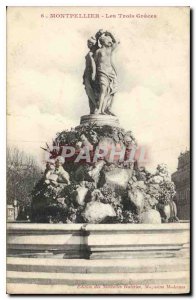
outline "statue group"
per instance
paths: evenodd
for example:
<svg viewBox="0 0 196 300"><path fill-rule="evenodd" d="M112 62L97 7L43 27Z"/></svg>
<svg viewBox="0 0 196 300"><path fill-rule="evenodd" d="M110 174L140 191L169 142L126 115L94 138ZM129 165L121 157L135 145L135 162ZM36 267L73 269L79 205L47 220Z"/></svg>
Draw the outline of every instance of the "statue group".
<svg viewBox="0 0 196 300"><path fill-rule="evenodd" d="M151 173L144 167L140 165L139 158L134 150L138 147L136 141L131 131L127 131L119 126L117 116L113 117L112 107L117 87L117 75L112 60L113 51L119 43L109 31L100 30L88 40L89 51L86 56L86 65L83 77L84 84L89 101L90 115L82 116L80 125L70 130L64 130L56 136L51 149L46 142L47 148L41 148L49 153L49 159L46 164L46 168L43 178L38 182L33 191L31 221L45 223L135 223L158 224L162 222L178 222L176 206L173 200L175 193L175 187L168 173L166 166L158 165L156 171Z"/></svg>
<svg viewBox="0 0 196 300"><path fill-rule="evenodd" d="M117 74L112 60L112 56L114 51L119 43L114 37L112 33L104 30L99 30L95 35L95 37L88 39L87 43L89 50L85 58L86 60L86 64L84 73L83 77L83 81L87 95L89 100L90 114L94 114L115 115L112 111L112 107L114 99L114 96L117 90Z"/></svg>

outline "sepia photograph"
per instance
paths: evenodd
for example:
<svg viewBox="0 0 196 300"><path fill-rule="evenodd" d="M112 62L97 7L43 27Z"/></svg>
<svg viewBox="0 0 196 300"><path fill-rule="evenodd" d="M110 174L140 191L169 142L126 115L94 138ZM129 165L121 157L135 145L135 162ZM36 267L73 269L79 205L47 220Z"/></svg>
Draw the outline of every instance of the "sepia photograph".
<svg viewBox="0 0 196 300"><path fill-rule="evenodd" d="M186 6L121 6L30 6L7 6L6 15L7 29L6 44L7 58L7 107L6 120L7 124L6 169L6 216L7 254L6 288L8 294L96 294L109 295L116 294L165 295L190 293L190 150L190 7Z"/></svg>

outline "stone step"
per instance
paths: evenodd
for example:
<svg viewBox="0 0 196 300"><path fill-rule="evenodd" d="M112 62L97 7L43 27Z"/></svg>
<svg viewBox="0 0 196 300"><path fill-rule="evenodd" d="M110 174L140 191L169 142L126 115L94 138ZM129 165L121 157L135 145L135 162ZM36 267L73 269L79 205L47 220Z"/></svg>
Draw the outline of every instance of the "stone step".
<svg viewBox="0 0 196 300"><path fill-rule="evenodd" d="M188 258L167 258L133 259L118 259L112 260L108 259L96 260L74 259L65 259L43 258L27 258L7 257L7 271L28 272L35 272L58 273L79 273L83 274L92 273L145 273L161 272L180 271L189 271L189 262Z"/></svg>
<svg viewBox="0 0 196 300"><path fill-rule="evenodd" d="M116 274L106 273L83 274L63 273L55 273L33 272L23 272L7 271L7 283L29 284L50 285L76 285L110 285L114 284L117 285L122 284L126 285L133 284L178 284L188 284L189 272L187 271L160 272L152 273L120 273Z"/></svg>

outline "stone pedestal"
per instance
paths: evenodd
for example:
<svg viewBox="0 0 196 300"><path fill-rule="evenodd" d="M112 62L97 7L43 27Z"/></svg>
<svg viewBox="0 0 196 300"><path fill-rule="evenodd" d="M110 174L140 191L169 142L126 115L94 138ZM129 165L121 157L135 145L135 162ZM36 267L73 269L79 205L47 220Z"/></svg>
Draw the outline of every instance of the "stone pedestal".
<svg viewBox="0 0 196 300"><path fill-rule="evenodd" d="M8 233L7 246L7 252L8 256L28 257L52 257L67 258L112 259L117 258L119 259L148 257L150 255L151 258L164 257L176 257L180 255L187 256L189 249L189 237L190 223L184 223L150 224L25 224L9 223L7 226Z"/></svg>
<svg viewBox="0 0 196 300"><path fill-rule="evenodd" d="M163 224L89 224L85 227L87 234L86 244L88 245L89 259L131 259L135 258L139 259L144 258L165 258L172 257L187 256L189 252L189 223L167 223Z"/></svg>
<svg viewBox="0 0 196 300"><path fill-rule="evenodd" d="M118 118L116 116L106 115L98 115L92 114L90 115L86 115L82 116L80 122L80 126L83 125L95 124L95 125L99 126L110 125L108 126L120 127L120 124Z"/></svg>
<svg viewBox="0 0 196 300"><path fill-rule="evenodd" d="M7 228L8 235L7 244L7 292L17 294L54 294L79 293L84 292L88 294L96 293L115 294L153 293L157 294L162 293L175 294L186 293L190 290L189 283L190 270L189 265L189 244L190 232L189 223L151 224L26 224L8 223Z"/></svg>
<svg viewBox="0 0 196 300"><path fill-rule="evenodd" d="M85 232L83 232L81 224L36 224L28 223L30 224L16 223L9 223L7 227L8 232L7 249L7 256L28 257L40 257L45 258L49 257L62 258L67 258L71 259L76 258L88 258L89 256L87 246L85 243L86 236Z"/></svg>

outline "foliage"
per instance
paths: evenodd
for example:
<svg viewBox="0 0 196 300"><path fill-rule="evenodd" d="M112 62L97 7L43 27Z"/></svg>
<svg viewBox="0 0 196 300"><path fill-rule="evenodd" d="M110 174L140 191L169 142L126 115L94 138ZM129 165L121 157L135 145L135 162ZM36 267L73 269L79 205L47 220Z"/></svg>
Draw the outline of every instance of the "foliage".
<svg viewBox="0 0 196 300"><path fill-rule="evenodd" d="M82 142L82 138L81 140L82 135L86 135L85 136L90 143L95 147L96 147L99 142L103 137L106 138L111 138L113 139L115 143L121 143L125 145L126 145L127 141L127 138L129 135L130 141L128 141L133 143L131 144L136 144L136 141L131 131L126 132L124 129L107 125L102 126L98 126L91 124L90 125L80 126L75 129L73 129L70 131L65 130L60 133L57 133L57 136L53 143L53 147L54 145L56 149L51 151L51 157L55 157L61 154L61 147L66 145L73 146L77 149L78 143Z"/></svg>
<svg viewBox="0 0 196 300"><path fill-rule="evenodd" d="M41 170L33 157L28 155L16 148L12 148L8 147L7 150L7 204L13 204L14 200L17 200L19 208L19 211L25 209L29 213L31 202L32 197L31 194L32 189L35 185L41 176Z"/></svg>
<svg viewBox="0 0 196 300"><path fill-rule="evenodd" d="M160 184L160 188L158 198L159 203L163 204L167 204L171 199L173 199L174 196L176 192L175 191L175 186L173 182L171 181L165 181L161 183Z"/></svg>
<svg viewBox="0 0 196 300"><path fill-rule="evenodd" d="M115 216L101 221L103 223L111 222L112 223L139 223L141 213L157 207L159 203L165 204L173 198L175 192L174 185L169 178L166 166L158 165L156 172L152 174L143 167L138 168L137 163L127 167L118 161L114 163L104 162L99 171L96 168L96 163L92 164L78 164L73 161L68 161L64 166L70 177L70 185L63 184L53 185L52 183L46 184L44 176L38 183L33 190L32 212L32 221L37 222L49 222L56 223L60 222L67 223L81 223L85 222L84 217L86 208L89 202L100 202L111 206L115 212ZM109 126L98 127L94 125L88 126L80 126L70 131L64 131L58 134L57 138L55 139L54 144L57 148L67 144L74 146L80 145L87 140L95 147L102 138L111 138L116 143L123 143L126 147L128 143L136 143L131 131L126 133L123 129ZM119 189L115 189L114 186L106 182L105 177L106 173L111 171L116 168L130 168L132 171L126 188ZM78 201L78 190L86 192L81 201ZM97 173L95 177L91 175L95 167ZM61 153L51 152L52 158Z"/></svg>

